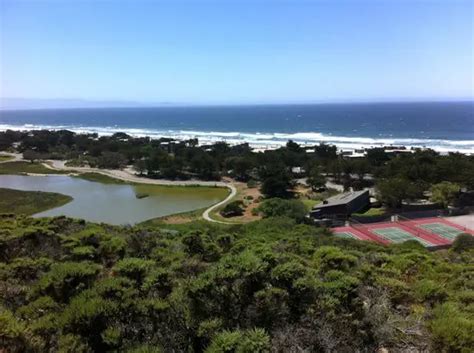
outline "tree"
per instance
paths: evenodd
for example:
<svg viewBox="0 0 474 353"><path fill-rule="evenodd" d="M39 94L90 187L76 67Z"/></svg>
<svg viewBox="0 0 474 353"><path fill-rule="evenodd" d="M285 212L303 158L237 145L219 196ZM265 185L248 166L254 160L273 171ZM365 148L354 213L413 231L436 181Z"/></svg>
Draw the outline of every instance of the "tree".
<svg viewBox="0 0 474 353"><path fill-rule="evenodd" d="M147 170L146 168L146 164L145 160L141 159L139 159L134 163L134 167L139 173L141 175Z"/></svg>
<svg viewBox="0 0 474 353"><path fill-rule="evenodd" d="M370 166L367 160L365 159L357 159L352 162L354 171L357 175L360 181L364 180L365 174L369 173L370 171Z"/></svg>
<svg viewBox="0 0 474 353"><path fill-rule="evenodd" d="M382 165L389 160L389 155L385 152L384 148L373 148L368 150L367 151L367 161L373 166L380 166Z"/></svg>
<svg viewBox="0 0 474 353"><path fill-rule="evenodd" d="M41 155L37 152L33 150L30 149L23 152L23 158L30 161L32 163L36 160L41 158Z"/></svg>
<svg viewBox="0 0 474 353"><path fill-rule="evenodd" d="M319 168L317 167L313 167L310 171L309 175L307 179L307 184L311 187L313 191L316 191L317 189L325 187L326 181L325 177L319 172Z"/></svg>
<svg viewBox="0 0 474 353"><path fill-rule="evenodd" d="M227 204L221 212L220 212L222 216L227 217L234 217L243 215L244 211L245 210L241 207L243 206L243 202L241 200L237 200Z"/></svg>
<svg viewBox="0 0 474 353"><path fill-rule="evenodd" d="M264 196L268 198L276 197L283 198L287 198L290 194L289 190L291 186L291 182L287 176L283 174L278 174L265 179L262 183L261 191Z"/></svg>
<svg viewBox="0 0 474 353"><path fill-rule="evenodd" d="M102 153L102 154L98 159L98 167L101 168L117 169L121 168L125 166L127 162L125 156L120 153L116 152L109 152L107 151Z"/></svg>
<svg viewBox="0 0 474 353"><path fill-rule="evenodd" d="M278 198L274 198L263 201L262 204L256 210L265 218L276 217L285 217L292 218L298 222L302 222L307 213L306 207L301 201L297 200L286 200Z"/></svg>
<svg viewBox="0 0 474 353"><path fill-rule="evenodd" d="M460 186L457 184L445 181L440 183L436 184L431 187L431 192L432 194L431 199L433 202L441 204L444 207L446 207L454 201L460 190Z"/></svg>
<svg viewBox="0 0 474 353"><path fill-rule="evenodd" d="M259 175L262 180L261 191L264 196L268 198L276 197L281 198L288 198L291 194L290 190L292 187L292 181L290 176L285 165L282 163L271 161L266 165L259 169Z"/></svg>
<svg viewBox="0 0 474 353"><path fill-rule="evenodd" d="M408 180L400 178L394 178L381 181L377 182L377 189L378 199L382 202L386 204L390 208L400 208L403 200L409 199L415 199L422 195L422 190L417 185L413 183Z"/></svg>
<svg viewBox="0 0 474 353"><path fill-rule="evenodd" d="M321 160L324 161L334 160L337 159L337 147L333 145L329 145L322 143L321 144L314 147L316 159L317 158Z"/></svg>
<svg viewBox="0 0 474 353"><path fill-rule="evenodd" d="M234 175L237 180L244 181L248 181L250 178L250 173L254 165L252 159L249 157L233 157L226 160L226 164L227 168L232 170L232 174Z"/></svg>

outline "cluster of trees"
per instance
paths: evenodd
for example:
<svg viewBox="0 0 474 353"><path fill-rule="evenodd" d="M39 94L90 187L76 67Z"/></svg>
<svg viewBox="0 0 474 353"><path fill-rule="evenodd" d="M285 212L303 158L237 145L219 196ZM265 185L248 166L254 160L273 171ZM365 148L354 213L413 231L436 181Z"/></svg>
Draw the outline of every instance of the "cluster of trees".
<svg viewBox="0 0 474 353"><path fill-rule="evenodd" d="M245 225L227 227L203 223L175 226L178 230L98 225L65 218L37 219L3 215L0 220L0 346L11 352L207 352L211 353L316 352L369 352L384 348L390 351L472 352L474 348L474 266L474 245L470 236L458 239L451 250L429 252L417 242L386 246L334 237L324 230L296 223L288 218L275 217Z"/></svg>
<svg viewBox="0 0 474 353"><path fill-rule="evenodd" d="M285 147L257 154L246 144L231 146L223 142L207 146L199 146L197 140L179 141L168 139L135 138L123 133L100 137L95 134L75 134L69 131L42 131L18 132L12 131L0 132L0 149L8 149L15 145L28 159L49 158L67 159L73 164L86 164L103 168L117 168L133 164L139 173L155 178L181 179L196 178L207 180L215 180L227 175L242 181L260 181L262 193L267 197L290 198L295 182L298 178L305 178L312 189L316 191L324 186L328 177L347 188L362 189L375 183L379 191L379 196L389 207L398 208L403 200L420 198L435 185L449 181L451 185L440 185L446 190L439 192L439 187L434 189L437 195L443 195L442 204L452 202L454 194L448 190L464 187L474 189L474 157L456 153L441 155L431 150L418 150L413 153L389 153L383 148L368 149L366 157L356 158L347 158L337 153L336 147L323 144L305 148L290 140Z"/></svg>

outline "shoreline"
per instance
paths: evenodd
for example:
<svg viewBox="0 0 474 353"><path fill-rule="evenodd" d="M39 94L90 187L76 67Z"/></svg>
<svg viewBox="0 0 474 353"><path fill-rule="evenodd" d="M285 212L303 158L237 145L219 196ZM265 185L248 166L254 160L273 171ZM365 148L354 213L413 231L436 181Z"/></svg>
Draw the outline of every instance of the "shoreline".
<svg viewBox="0 0 474 353"><path fill-rule="evenodd" d="M151 179L135 175L130 167L120 170L105 169L86 167L71 167L65 166L65 161L59 160L48 160L40 162L44 167L54 171L69 171L73 174L77 174L94 173L101 174L114 179L123 181L132 184L143 184L173 187L219 187L229 189L228 195L223 199L205 209L201 216L206 220L210 222L224 224L232 224L232 223L216 220L210 217L210 212L230 201L237 193L236 187L231 183L220 181L208 181L192 180L180 181L160 179ZM14 162L25 161L21 154L1 152L0 154L11 156L15 159L4 162ZM34 176L50 176L55 174L25 173L25 175ZM65 174L56 174L61 176L65 176Z"/></svg>
<svg viewBox="0 0 474 353"><path fill-rule="evenodd" d="M55 160L48 160L42 163L45 167L53 170L64 171L75 171L81 173L97 173L116 179L131 183L165 186L192 187L192 186L217 187L227 188L230 192L224 199L206 208L202 214L203 219L210 222L222 224L233 224L231 223L214 219L210 217L210 213L217 208L231 201L237 193L237 189L232 183L193 180L183 181L164 180L156 179L151 179L134 175L130 167L120 170L104 169L85 167L69 167L65 166L65 161Z"/></svg>
<svg viewBox="0 0 474 353"><path fill-rule="evenodd" d="M15 131L48 130L53 131L66 130L79 134L90 134L95 133L99 136L109 136L118 132L123 132L133 137L148 137L152 139L168 138L182 141L197 138L200 146L214 144L218 142L225 142L232 146L247 143L256 152L276 149L285 145L290 139L304 147L309 147L321 144L335 145L339 152L351 152L373 148L403 148L407 150L416 149L431 149L439 153L456 152L469 155L474 155L474 140L454 140L434 138L415 138L384 136L373 137L361 136L338 136L327 133L313 132L256 132L220 131L176 130L165 130L124 127L57 125L36 125L32 124L16 125L0 124L0 131L11 130Z"/></svg>

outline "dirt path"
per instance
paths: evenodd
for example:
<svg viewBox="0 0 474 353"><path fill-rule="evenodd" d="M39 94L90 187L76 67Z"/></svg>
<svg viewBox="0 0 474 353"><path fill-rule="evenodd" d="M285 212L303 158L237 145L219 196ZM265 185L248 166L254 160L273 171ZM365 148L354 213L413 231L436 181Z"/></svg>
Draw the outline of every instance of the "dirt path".
<svg viewBox="0 0 474 353"><path fill-rule="evenodd" d="M138 176L133 173L133 169L129 168L122 170L101 169L86 167L70 167L66 166L64 161L56 160L48 160L42 164L48 168L54 170L67 171L85 173L97 173L128 182L147 184L173 186L190 186L194 185L216 187L227 187L230 191L229 195L223 200L211 206L203 212L202 216L205 220L216 223L225 224L232 224L232 223L216 220L210 217L210 212L231 200L237 193L235 186L230 183L222 182L202 181L198 180L178 181L154 179L151 179Z"/></svg>

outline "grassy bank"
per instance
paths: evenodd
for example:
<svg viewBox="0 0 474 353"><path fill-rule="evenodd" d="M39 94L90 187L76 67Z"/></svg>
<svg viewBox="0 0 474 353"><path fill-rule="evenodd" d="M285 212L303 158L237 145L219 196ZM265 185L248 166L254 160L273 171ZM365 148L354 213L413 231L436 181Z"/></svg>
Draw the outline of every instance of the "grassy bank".
<svg viewBox="0 0 474 353"><path fill-rule="evenodd" d="M19 161L15 162L8 162L0 164L0 174L23 174L27 173L42 174L67 174L70 172L64 171L59 171L50 169L46 167L40 163L32 163L24 161Z"/></svg>
<svg viewBox="0 0 474 353"><path fill-rule="evenodd" d="M61 206L71 201L73 197L57 193L34 191L24 191L2 188L0 188L0 213L9 213L30 215Z"/></svg>
<svg viewBox="0 0 474 353"><path fill-rule="evenodd" d="M202 219L202 214L208 207L196 210L180 213L175 214L161 217L154 218L140 223L141 226L150 227L160 226L165 225L172 225L183 224L192 222L197 221Z"/></svg>
<svg viewBox="0 0 474 353"><path fill-rule="evenodd" d="M77 175L77 177L86 180L94 182L99 182L105 184L125 184L126 182L122 180L115 178L99 173L96 173L91 172L87 173L84 173Z"/></svg>
<svg viewBox="0 0 474 353"><path fill-rule="evenodd" d="M7 155L0 155L0 162L3 162L8 161L13 159L14 157Z"/></svg>
<svg viewBox="0 0 474 353"><path fill-rule="evenodd" d="M354 215L361 217L365 217L380 216L387 214L387 213L386 209L382 208L370 208L366 211L361 213L355 213Z"/></svg>

